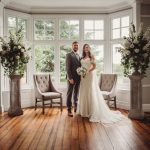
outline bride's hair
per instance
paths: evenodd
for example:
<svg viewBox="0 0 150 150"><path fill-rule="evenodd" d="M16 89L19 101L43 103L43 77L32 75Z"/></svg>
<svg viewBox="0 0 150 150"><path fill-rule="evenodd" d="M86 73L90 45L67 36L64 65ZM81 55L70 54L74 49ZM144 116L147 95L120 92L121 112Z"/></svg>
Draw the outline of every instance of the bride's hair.
<svg viewBox="0 0 150 150"><path fill-rule="evenodd" d="M85 58L86 54L84 50L87 45L90 49L90 47L89 44L84 44L83 48L82 57L83 58ZM90 59L92 59L92 55L90 51L88 53Z"/></svg>

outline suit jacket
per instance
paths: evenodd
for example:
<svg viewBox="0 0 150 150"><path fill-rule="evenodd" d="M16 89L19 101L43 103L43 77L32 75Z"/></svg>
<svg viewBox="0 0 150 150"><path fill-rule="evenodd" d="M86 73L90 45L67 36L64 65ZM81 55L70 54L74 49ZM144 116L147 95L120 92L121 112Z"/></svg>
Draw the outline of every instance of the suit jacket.
<svg viewBox="0 0 150 150"><path fill-rule="evenodd" d="M69 53L66 55L66 65L67 79L71 79L76 80L74 81L80 80L80 76L78 75L76 69L77 71L77 68L81 66L80 60L80 56L79 59L79 61L75 53L73 51Z"/></svg>

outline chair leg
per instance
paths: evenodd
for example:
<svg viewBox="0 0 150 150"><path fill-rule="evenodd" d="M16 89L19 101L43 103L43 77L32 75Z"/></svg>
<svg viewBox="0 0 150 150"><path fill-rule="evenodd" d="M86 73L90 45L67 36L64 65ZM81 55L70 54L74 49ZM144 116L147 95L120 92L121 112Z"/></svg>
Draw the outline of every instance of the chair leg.
<svg viewBox="0 0 150 150"><path fill-rule="evenodd" d="M52 108L53 99L51 99L51 102L50 107Z"/></svg>
<svg viewBox="0 0 150 150"><path fill-rule="evenodd" d="M35 111L37 108L37 97L35 100Z"/></svg>
<svg viewBox="0 0 150 150"><path fill-rule="evenodd" d="M117 109L116 102L116 95L114 98L114 103L115 109Z"/></svg>
<svg viewBox="0 0 150 150"><path fill-rule="evenodd" d="M61 113L63 111L62 104L62 97L61 95L60 101L60 105Z"/></svg>
<svg viewBox="0 0 150 150"><path fill-rule="evenodd" d="M107 103L108 107L110 107L110 98L108 96Z"/></svg>
<svg viewBox="0 0 150 150"><path fill-rule="evenodd" d="M44 99L42 97L42 112L44 115L45 111Z"/></svg>

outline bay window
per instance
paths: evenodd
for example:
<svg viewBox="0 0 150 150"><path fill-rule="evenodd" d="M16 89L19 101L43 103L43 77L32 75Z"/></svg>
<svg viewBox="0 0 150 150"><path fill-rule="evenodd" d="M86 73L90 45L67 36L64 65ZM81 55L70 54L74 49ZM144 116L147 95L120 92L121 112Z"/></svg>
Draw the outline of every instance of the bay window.
<svg viewBox="0 0 150 150"><path fill-rule="evenodd" d="M91 47L91 53L95 56L96 62L97 76L100 76L101 73L114 73L118 74L118 78L119 84L123 84L127 83L127 79L123 77L123 69L121 65L121 56L116 47L120 47L122 42L123 36L128 36L129 32L129 25L131 20L130 13L123 14L119 15L116 13L117 15L114 14L110 15L63 15L33 15L29 20L25 19L27 18L10 15L7 16L7 24L6 22L7 34L10 31L14 32L14 31L22 26L25 37L30 37L32 44L33 51L32 56L32 61L34 64L34 68L28 68L27 70L31 69L31 73L25 72L25 74L21 81L22 84L27 84L27 79L32 79L33 73L41 73L46 72L51 74L53 81L59 84L66 84L66 66L65 61L67 53L71 52L72 44L73 41L79 41L79 54L82 55L82 48L85 43L88 43ZM31 24L27 24L27 20L31 22ZM29 32L26 32L28 28Z"/></svg>

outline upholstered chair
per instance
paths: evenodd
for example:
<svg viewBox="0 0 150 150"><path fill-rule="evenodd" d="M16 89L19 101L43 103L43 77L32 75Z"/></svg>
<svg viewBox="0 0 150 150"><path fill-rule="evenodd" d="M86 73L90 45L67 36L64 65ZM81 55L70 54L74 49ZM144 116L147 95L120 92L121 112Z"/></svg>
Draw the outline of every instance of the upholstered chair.
<svg viewBox="0 0 150 150"><path fill-rule="evenodd" d="M33 75L34 80L35 92L35 111L37 107L37 103L40 102L42 103L42 111L44 115L44 111L45 105L50 105L52 108L52 104L59 104L60 106L61 112L62 110L62 94L55 89L52 83L51 79L50 74L37 74ZM45 101L50 101L50 103L45 103ZM56 99L58 100L56 101L55 101ZM60 101L58 101L59 98Z"/></svg>
<svg viewBox="0 0 150 150"><path fill-rule="evenodd" d="M116 103L116 88L117 78L117 74L101 74L100 79L99 86L105 100L107 100L107 103L109 107L110 105L110 101L113 101L114 102L114 106L115 110L117 108Z"/></svg>

